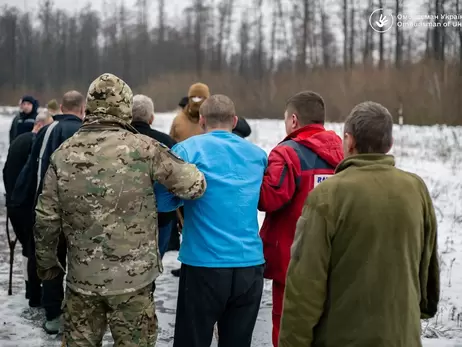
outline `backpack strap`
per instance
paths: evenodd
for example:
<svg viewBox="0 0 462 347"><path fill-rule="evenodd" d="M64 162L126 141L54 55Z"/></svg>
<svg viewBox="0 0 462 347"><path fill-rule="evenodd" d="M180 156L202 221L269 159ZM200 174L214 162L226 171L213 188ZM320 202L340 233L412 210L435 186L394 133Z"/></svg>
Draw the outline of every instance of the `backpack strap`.
<svg viewBox="0 0 462 347"><path fill-rule="evenodd" d="M42 144L39 155L38 161L37 180L36 192L37 194L41 181L42 160L42 159L48 143L49 139L54 128L59 122L60 121L55 121L51 124L50 124L46 131Z"/></svg>

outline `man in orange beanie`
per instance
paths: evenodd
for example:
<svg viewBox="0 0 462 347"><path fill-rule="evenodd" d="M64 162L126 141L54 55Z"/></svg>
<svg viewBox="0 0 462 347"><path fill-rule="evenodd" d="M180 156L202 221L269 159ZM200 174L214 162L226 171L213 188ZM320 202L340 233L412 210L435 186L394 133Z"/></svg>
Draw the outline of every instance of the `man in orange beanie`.
<svg viewBox="0 0 462 347"><path fill-rule="evenodd" d="M191 86L188 93L188 104L178 114L173 121L170 132L170 135L175 141L180 142L185 140L195 135L203 134L205 132L199 124L199 109L202 104L210 95L209 87L202 83L196 83Z"/></svg>

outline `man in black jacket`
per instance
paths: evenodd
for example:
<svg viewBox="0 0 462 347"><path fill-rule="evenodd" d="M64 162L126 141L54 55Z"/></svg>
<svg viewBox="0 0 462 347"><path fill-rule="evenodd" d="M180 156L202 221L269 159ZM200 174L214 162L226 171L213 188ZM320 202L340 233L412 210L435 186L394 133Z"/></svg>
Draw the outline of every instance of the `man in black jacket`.
<svg viewBox="0 0 462 347"><path fill-rule="evenodd" d="M5 188L7 212L15 233L22 247L23 262L27 262L28 254L29 237L32 235L32 225L27 224L28 218L25 219L21 210L13 207L11 203L11 198L18 176L25 165L31 151L33 141L37 132L43 127L51 123L53 119L49 117L46 111L44 111L36 117L34 126L31 132L26 132L16 137L10 145L3 171L3 179ZM40 305L41 297L41 282L38 277L36 272L28 273L26 270L24 274L26 283L26 299L29 299L29 306L36 307Z"/></svg>
<svg viewBox="0 0 462 347"><path fill-rule="evenodd" d="M27 95L21 99L20 113L13 119L9 134L9 139L10 145L16 137L22 134L27 132L31 132L34 126L35 120L38 113L39 103L36 99L31 96Z"/></svg>
<svg viewBox="0 0 462 347"><path fill-rule="evenodd" d="M151 128L151 125L154 120L154 105L152 99L144 95L134 95L133 102L132 117L133 115L132 125L138 132L154 139L162 143L171 149L176 143L169 135ZM159 239L159 250L162 258L168 248L170 237L173 226L176 222L176 212L170 212L168 213L158 213Z"/></svg>
<svg viewBox="0 0 462 347"><path fill-rule="evenodd" d="M62 114L54 115L54 122L39 131L33 144L30 156L25 166L18 177L12 197L12 204L24 211L24 218L29 218L31 223L35 225L35 205L42 190L43 180L49 164L51 155L60 145L74 134L81 126L85 113L85 97L77 91L69 91L63 97L61 108ZM57 334L62 326L61 314L62 314L61 306L64 295L63 282L64 273L51 280L42 282L42 305L45 309L46 315L46 321L43 327L48 334ZM61 237L57 252L58 259L65 269L66 266L66 254L67 250L64 237ZM35 252L35 245L33 237L30 237L30 256L28 264L28 271L36 271Z"/></svg>

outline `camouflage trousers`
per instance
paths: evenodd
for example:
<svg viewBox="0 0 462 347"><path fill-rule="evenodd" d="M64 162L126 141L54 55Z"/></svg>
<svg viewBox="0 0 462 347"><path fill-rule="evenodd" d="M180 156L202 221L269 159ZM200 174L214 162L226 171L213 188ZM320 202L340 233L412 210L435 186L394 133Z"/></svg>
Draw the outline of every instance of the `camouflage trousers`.
<svg viewBox="0 0 462 347"><path fill-rule="evenodd" d="M103 337L109 325L114 341L114 347L154 347L156 342L158 322L155 312L155 305L151 291L151 285L133 293L111 296L90 296L79 294L67 288L64 309L64 346L71 347L101 347Z"/></svg>

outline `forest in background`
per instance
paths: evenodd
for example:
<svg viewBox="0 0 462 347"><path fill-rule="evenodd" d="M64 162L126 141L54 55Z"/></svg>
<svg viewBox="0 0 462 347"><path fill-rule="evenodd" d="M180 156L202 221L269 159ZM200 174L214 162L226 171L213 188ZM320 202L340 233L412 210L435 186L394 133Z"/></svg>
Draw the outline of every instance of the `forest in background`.
<svg viewBox="0 0 462 347"><path fill-rule="evenodd" d="M239 115L248 118L282 118L286 99L298 91L309 89L320 93L326 101L329 121L342 121L356 103L367 100L383 103L397 119L401 113L408 124L462 124L462 26L404 28L395 25L388 33L377 33L369 26L368 17L374 9L386 7L400 14L410 0L249 0L244 7L236 5L236 0L184 0L189 4L174 21L166 15L165 0L136 0L136 6L128 6L122 1L107 3L101 12L86 7L79 12L71 13L55 7L52 1L41 1L38 12L31 13L17 7L0 8L0 104L14 105L23 94L31 94L38 98L43 106L51 97L59 99L63 92L74 88L85 94L91 81L103 72L111 72L125 80L136 93L144 93L153 98L157 112L173 110L192 83L200 81L209 85L212 93L226 94L234 100ZM462 14L462 0L425 0L423 13L438 15L441 22L441 14ZM333 4L338 6L338 11L331 11Z"/></svg>

